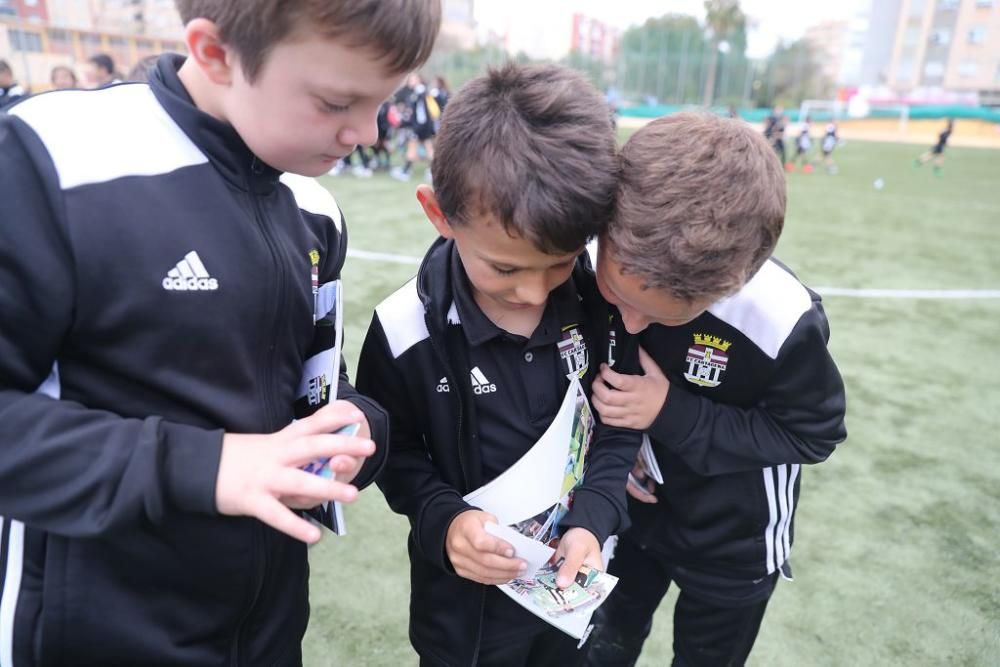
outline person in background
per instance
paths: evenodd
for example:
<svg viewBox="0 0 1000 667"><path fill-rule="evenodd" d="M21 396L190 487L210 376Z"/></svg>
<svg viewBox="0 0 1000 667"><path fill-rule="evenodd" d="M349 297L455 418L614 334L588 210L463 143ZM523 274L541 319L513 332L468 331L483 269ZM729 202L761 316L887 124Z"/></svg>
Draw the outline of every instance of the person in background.
<svg viewBox="0 0 1000 667"><path fill-rule="evenodd" d="M442 115L450 97L450 89L444 77L438 75L434 77L434 82L430 92L437 104Z"/></svg>
<svg viewBox="0 0 1000 667"><path fill-rule="evenodd" d="M116 75L115 65L112 57L106 54L100 53L92 56L87 60L84 66L84 74L85 88L94 89L122 82Z"/></svg>
<svg viewBox="0 0 1000 667"><path fill-rule="evenodd" d="M796 154L792 168L796 165L801 165L802 169L804 173L810 173L814 170L810 161L809 154L812 145L811 128L811 120L808 114L800 125L800 132L796 140Z"/></svg>
<svg viewBox="0 0 1000 667"><path fill-rule="evenodd" d="M386 100L381 105L378 112L376 121L378 134L376 141L372 148L374 163L373 169L389 171L391 163L391 147L392 135L400 125L400 117L395 105L391 100Z"/></svg>
<svg viewBox="0 0 1000 667"><path fill-rule="evenodd" d="M78 87L78 80L75 72L71 67L64 65L58 65L53 67L50 73L50 79L53 89L74 89Z"/></svg>
<svg viewBox="0 0 1000 667"><path fill-rule="evenodd" d="M390 173L392 177L404 181L409 181L413 163L419 158L422 151L429 164L434 160L434 138L440 113L440 109L435 99L429 92L421 76L415 72L410 75L407 88L411 91L406 104L406 112L403 122L411 133L406 146L406 158L403 166L392 169ZM427 180L431 181L431 170L429 165L426 175Z"/></svg>
<svg viewBox="0 0 1000 667"><path fill-rule="evenodd" d="M944 162L944 151L954 127L954 119L949 119L945 128L939 135L937 143L930 149L919 156L915 161L914 166L919 167L929 161L933 161L933 170L935 175L939 176L941 175Z"/></svg>
<svg viewBox="0 0 1000 667"><path fill-rule="evenodd" d="M783 166L786 158L785 152L784 137L787 121L787 119L781 106L775 106L770 116L765 121L763 135L769 142Z"/></svg>
<svg viewBox="0 0 1000 667"><path fill-rule="evenodd" d="M822 160L827 173L832 174L837 174L837 167L832 157L832 153L839 143L838 128L836 121L831 121L826 127L824 135L821 142Z"/></svg>
<svg viewBox="0 0 1000 667"><path fill-rule="evenodd" d="M158 59L158 55L148 55L137 62L129 71L125 78L126 81L133 82L144 82L148 81L151 72L154 68Z"/></svg>
<svg viewBox="0 0 1000 667"><path fill-rule="evenodd" d="M0 109L11 105L20 99L28 95L28 91L16 82L11 65L5 60L0 60Z"/></svg>

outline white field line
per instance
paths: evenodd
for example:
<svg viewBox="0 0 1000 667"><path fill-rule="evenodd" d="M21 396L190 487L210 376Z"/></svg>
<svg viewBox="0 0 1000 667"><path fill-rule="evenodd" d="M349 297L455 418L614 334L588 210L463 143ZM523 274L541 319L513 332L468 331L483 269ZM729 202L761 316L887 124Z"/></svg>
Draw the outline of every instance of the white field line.
<svg viewBox="0 0 1000 667"><path fill-rule="evenodd" d="M968 290L964 289L946 290L933 290L858 288L822 287L812 288L823 296L861 298L916 299L943 299L947 300L978 299L1000 299L1000 290ZM376 261L418 266L422 258L404 255L348 249L348 257Z"/></svg>
<svg viewBox="0 0 1000 667"><path fill-rule="evenodd" d="M965 289L941 290L925 289L921 290L907 289L873 289L826 287L815 287L814 290L823 296L839 296L859 298L919 299L949 299L953 300L972 299L1000 299L1000 290L969 290Z"/></svg>
<svg viewBox="0 0 1000 667"><path fill-rule="evenodd" d="M347 253L348 257L354 257L360 259L389 262L390 263L406 264L419 266L421 259L417 257L395 254L368 251L352 249L348 249Z"/></svg>

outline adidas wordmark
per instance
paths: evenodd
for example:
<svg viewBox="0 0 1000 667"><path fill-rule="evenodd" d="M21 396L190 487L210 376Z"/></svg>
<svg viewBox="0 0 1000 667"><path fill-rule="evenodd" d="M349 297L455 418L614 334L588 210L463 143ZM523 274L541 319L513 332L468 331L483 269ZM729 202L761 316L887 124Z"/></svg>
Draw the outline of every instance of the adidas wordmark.
<svg viewBox="0 0 1000 667"><path fill-rule="evenodd" d="M470 372L473 393L477 395L491 393L495 393L497 390L496 384L490 382L479 368L476 366Z"/></svg>
<svg viewBox="0 0 1000 667"><path fill-rule="evenodd" d="M196 251L191 251L168 272L162 283L164 289L170 291L210 291L217 290L219 286L217 279L211 277L199 257Z"/></svg>

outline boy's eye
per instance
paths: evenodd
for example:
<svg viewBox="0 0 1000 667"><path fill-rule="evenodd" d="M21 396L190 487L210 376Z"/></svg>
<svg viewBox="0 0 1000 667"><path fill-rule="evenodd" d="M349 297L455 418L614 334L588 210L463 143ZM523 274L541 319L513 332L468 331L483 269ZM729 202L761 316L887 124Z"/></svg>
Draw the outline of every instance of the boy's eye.
<svg viewBox="0 0 1000 667"><path fill-rule="evenodd" d="M507 269L499 267L494 265L493 267L496 272L501 275L512 275L518 270L514 268Z"/></svg>
<svg viewBox="0 0 1000 667"><path fill-rule="evenodd" d="M323 111L329 113L340 113L349 110L349 106L344 105L333 104L320 99L320 106Z"/></svg>

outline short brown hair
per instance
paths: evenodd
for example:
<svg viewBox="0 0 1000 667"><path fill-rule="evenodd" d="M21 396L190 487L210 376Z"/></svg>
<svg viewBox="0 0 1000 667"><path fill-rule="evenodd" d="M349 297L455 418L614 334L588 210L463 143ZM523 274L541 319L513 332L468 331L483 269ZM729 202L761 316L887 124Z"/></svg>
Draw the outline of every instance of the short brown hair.
<svg viewBox="0 0 1000 667"><path fill-rule="evenodd" d="M218 26L222 41L232 47L239 56L241 67L248 81L254 81L274 45L298 30L310 28L325 37L346 39L351 46L371 49L380 57L391 72L403 73L422 65L429 57L440 26L441 16L441 0L176 0L175 4L185 25L194 18L207 18Z"/></svg>
<svg viewBox="0 0 1000 667"><path fill-rule="evenodd" d="M720 298L738 291L772 254L783 227L786 199L784 174L779 159L762 135L740 120L721 118L707 113L687 112L657 119L636 132L623 147L617 208L608 231L612 254L624 272L640 277L647 288L666 289L673 297L689 301Z"/></svg>
<svg viewBox="0 0 1000 667"><path fill-rule="evenodd" d="M581 74L560 65L518 65L510 63L470 81L451 98L443 115L432 166L435 194L450 225L465 225L472 217L483 214L495 216L509 233L530 240L539 250L551 254L578 250L591 238L603 232L613 211L617 177L615 142L608 108L601 94Z"/></svg>

